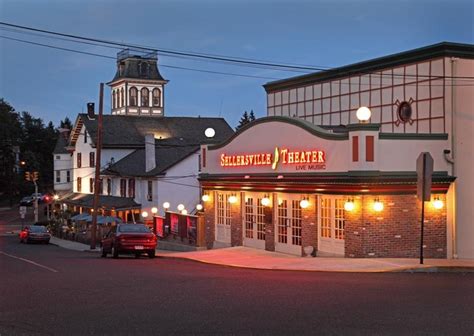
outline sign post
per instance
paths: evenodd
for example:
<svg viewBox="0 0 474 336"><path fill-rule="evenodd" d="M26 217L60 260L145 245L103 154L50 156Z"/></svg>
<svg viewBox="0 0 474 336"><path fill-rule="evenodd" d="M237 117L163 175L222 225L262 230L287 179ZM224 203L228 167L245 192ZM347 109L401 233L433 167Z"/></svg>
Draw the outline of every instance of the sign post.
<svg viewBox="0 0 474 336"><path fill-rule="evenodd" d="M424 206L425 202L430 200L431 194L431 188L433 168L434 162L432 157L429 152L422 152L419 156L416 163L417 167L417 195L418 199L422 202L421 213L421 223L420 246L420 264L423 264L423 260L424 220Z"/></svg>

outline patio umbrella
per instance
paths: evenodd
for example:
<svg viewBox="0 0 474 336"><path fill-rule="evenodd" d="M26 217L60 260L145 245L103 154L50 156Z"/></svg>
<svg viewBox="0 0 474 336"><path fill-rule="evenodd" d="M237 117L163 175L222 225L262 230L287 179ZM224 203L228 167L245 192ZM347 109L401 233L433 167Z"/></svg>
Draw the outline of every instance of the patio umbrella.
<svg viewBox="0 0 474 336"><path fill-rule="evenodd" d="M82 214L78 214L72 217L71 216L71 220L76 221L83 221L88 219L86 218L90 216L90 215L86 213L80 213Z"/></svg>

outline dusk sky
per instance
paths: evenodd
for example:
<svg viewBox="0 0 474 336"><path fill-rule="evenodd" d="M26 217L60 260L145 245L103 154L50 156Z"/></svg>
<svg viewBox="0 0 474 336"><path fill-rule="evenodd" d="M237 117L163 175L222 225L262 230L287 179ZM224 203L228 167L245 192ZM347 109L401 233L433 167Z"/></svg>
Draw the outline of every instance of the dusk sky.
<svg viewBox="0 0 474 336"><path fill-rule="evenodd" d="M320 67L337 67L445 41L467 43L474 42L474 1L468 1L220 1L82 1L74 0L50 1L0 0L0 21L64 33L175 50L224 55L285 63L310 65ZM51 120L56 124L67 115L74 120L77 113L85 111L88 100L98 102L99 82L109 82L114 77L116 64L114 60L52 49L0 38L0 95L19 111L26 110L47 122ZM258 118L266 115L266 97L262 84L272 80L212 74L166 68L162 66L159 70L168 81L165 93L165 113L169 116L223 116L234 128L245 110L254 110ZM159 64L280 79L302 74L178 58L159 55ZM118 50L79 44L15 32L0 25L0 36L9 37L115 57ZM110 114L110 94L107 88L104 113Z"/></svg>

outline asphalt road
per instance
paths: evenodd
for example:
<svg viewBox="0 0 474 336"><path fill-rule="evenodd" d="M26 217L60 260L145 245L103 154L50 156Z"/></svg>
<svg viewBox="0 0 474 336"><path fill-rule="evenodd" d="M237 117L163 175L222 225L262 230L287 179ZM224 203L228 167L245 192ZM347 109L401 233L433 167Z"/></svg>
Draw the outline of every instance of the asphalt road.
<svg viewBox="0 0 474 336"><path fill-rule="evenodd" d="M374 274L267 271L230 268L177 260L122 257L117 260L110 258L104 259L93 253L70 251L51 245L20 245L16 237L0 236L0 335L272 335L474 335L474 274L444 273L394 273Z"/></svg>

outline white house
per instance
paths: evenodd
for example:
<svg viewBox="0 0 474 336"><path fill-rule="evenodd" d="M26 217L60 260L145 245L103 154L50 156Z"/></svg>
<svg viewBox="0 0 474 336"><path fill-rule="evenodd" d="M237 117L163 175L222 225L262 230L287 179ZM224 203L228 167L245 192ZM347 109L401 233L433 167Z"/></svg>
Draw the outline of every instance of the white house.
<svg viewBox="0 0 474 336"><path fill-rule="evenodd" d="M200 191L197 179L199 171L199 149L201 144L222 142L234 133L224 118L178 117L165 117L163 89L166 82L158 71L156 54L132 55L125 51L118 54L116 75L110 83L112 100L112 114L103 116L103 137L101 157L100 208L104 213L120 217L128 221L138 221L141 212L146 211L151 215L151 208L156 207L163 214L163 203L170 202L170 209L175 209L181 203L189 213L193 212L200 199ZM95 167L98 163L96 159L96 144L98 124L98 117L94 112L94 106L90 102L87 113L78 115L70 135L68 146L71 153L73 176L71 189L74 194L63 201L74 208L78 211L86 211L92 207ZM211 138L204 136L207 128L213 128L216 134ZM62 156L55 156L55 166L59 166Z"/></svg>

